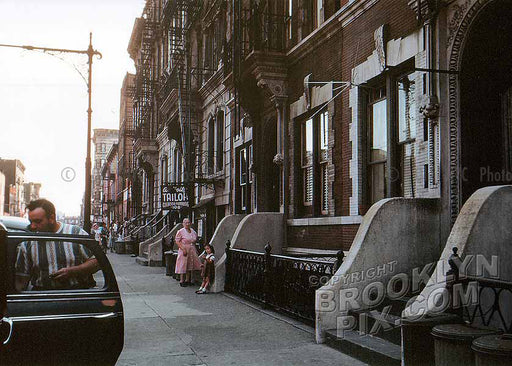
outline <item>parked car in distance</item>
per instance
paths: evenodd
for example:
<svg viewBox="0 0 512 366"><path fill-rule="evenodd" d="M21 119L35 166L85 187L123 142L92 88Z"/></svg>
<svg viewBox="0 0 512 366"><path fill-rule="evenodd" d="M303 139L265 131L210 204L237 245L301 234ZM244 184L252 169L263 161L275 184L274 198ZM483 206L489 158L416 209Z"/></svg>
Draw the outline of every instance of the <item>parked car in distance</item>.
<svg viewBox="0 0 512 366"><path fill-rule="evenodd" d="M121 297L114 273L108 259L96 241L88 236L10 231L6 232L0 228L0 273L5 280L0 282L0 365L115 365L123 348L124 340L124 315ZM75 259L82 258L85 262L94 256L98 263L98 271L93 274L88 273L75 277L64 279L56 279L54 263L45 255L51 251L69 254ZM2 223L14 231L13 222L22 223L16 229L23 229L22 222L18 220L11 221L7 220ZM39 258L37 270L33 269L34 255Z"/></svg>
<svg viewBox="0 0 512 366"><path fill-rule="evenodd" d="M0 216L0 224L3 224L7 231L24 232L30 231L29 226L30 228L30 221L27 219L22 217L10 216Z"/></svg>

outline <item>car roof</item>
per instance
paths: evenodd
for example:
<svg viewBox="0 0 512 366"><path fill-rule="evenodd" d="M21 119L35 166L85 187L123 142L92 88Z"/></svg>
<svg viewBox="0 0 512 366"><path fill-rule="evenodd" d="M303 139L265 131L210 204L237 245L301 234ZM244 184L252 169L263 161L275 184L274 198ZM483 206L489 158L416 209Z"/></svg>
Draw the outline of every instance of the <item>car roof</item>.
<svg viewBox="0 0 512 366"><path fill-rule="evenodd" d="M4 225L8 232L9 231L29 231L28 226L29 228L30 222L28 219L22 217L10 216L0 216L0 223Z"/></svg>

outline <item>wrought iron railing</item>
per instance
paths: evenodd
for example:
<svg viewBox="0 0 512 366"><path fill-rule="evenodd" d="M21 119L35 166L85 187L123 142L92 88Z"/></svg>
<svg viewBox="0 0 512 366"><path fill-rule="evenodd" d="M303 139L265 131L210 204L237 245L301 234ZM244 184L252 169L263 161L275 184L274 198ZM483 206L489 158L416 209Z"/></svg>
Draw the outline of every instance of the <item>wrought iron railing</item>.
<svg viewBox="0 0 512 366"><path fill-rule="evenodd" d="M338 252L336 261L315 260L279 255L271 255L271 245L265 246L265 253L230 248L230 241L226 245L226 270L225 291L245 297L299 318L308 322L313 322L315 317L315 291L333 275L343 260L343 251Z"/></svg>
<svg viewBox="0 0 512 366"><path fill-rule="evenodd" d="M458 264L462 262L457 254L457 248L454 246L449 262L451 268L447 275L452 275L448 279L447 283L449 292L452 296L452 300L450 312L454 313L460 316L466 323L478 326L484 326L502 330L505 333L512 334L512 283L491 278L485 278L481 276L471 276L459 272ZM458 290L455 286L461 286Z"/></svg>
<svg viewBox="0 0 512 366"><path fill-rule="evenodd" d="M252 51L281 52L285 51L286 45L285 41L286 27L286 17L283 15L262 12L252 9L247 9L242 12L241 26L242 28L242 57L247 57Z"/></svg>

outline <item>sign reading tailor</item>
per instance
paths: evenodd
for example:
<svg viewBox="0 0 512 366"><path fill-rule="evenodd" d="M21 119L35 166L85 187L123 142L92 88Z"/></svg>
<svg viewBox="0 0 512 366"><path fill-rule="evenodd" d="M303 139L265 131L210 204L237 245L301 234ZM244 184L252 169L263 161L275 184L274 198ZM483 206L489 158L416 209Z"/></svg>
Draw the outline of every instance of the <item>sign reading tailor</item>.
<svg viewBox="0 0 512 366"><path fill-rule="evenodd" d="M186 186L183 184L163 184L161 188L162 206L166 208L177 209L188 206L188 196Z"/></svg>

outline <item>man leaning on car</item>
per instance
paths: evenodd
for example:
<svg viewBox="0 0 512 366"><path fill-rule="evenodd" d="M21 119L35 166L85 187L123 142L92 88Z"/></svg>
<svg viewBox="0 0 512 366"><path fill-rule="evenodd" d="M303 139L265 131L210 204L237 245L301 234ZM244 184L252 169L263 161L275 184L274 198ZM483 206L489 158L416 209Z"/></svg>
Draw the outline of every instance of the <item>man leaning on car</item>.
<svg viewBox="0 0 512 366"><path fill-rule="evenodd" d="M30 282L33 290L50 290L88 288L93 287L95 283L92 274L98 271L99 267L97 260L85 246L78 243L69 242L41 241L26 241L19 245L16 263L16 290L21 291L26 290ZM27 207L31 231L61 234L89 235L78 226L63 223L56 220L55 206L49 201L45 199L39 199L30 202Z"/></svg>

